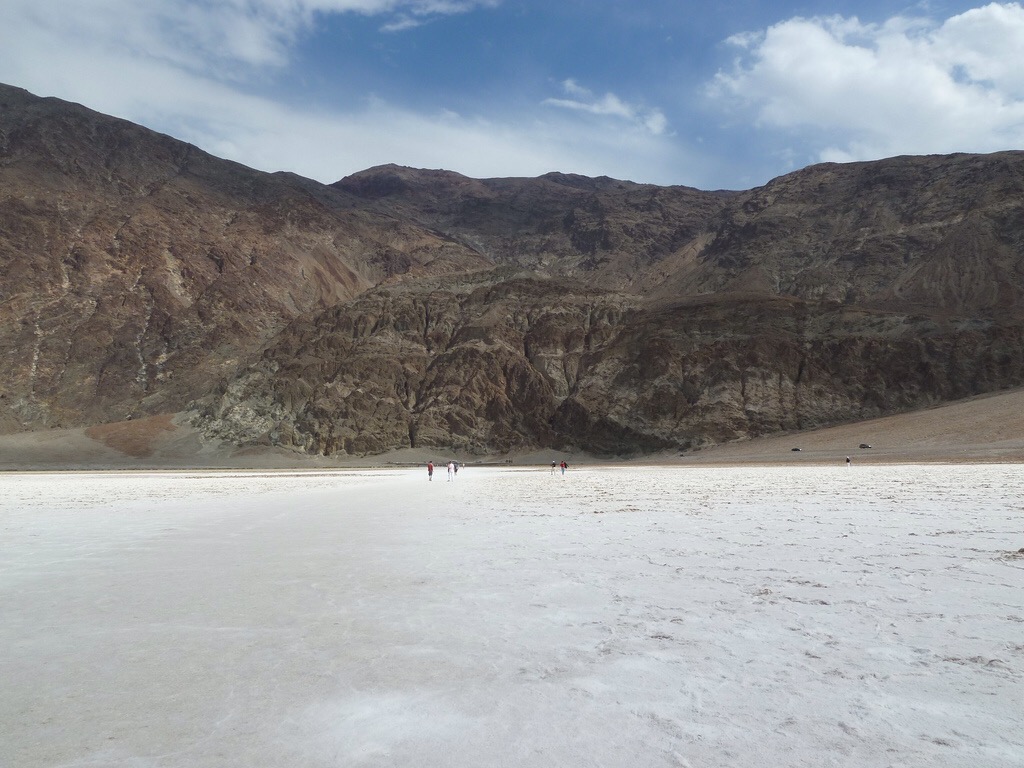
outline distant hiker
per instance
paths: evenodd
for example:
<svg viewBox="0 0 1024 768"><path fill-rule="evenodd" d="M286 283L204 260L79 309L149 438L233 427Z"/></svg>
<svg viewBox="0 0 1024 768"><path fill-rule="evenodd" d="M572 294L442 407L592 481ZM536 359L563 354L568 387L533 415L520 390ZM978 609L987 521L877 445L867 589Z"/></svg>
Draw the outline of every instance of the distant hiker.
<svg viewBox="0 0 1024 768"><path fill-rule="evenodd" d="M846 458L846 465L849 467L851 464L851 458L852 457L848 456Z"/></svg>
<svg viewBox="0 0 1024 768"><path fill-rule="evenodd" d="M454 477L455 469L455 465L453 461L450 461L447 466L448 478L448 482L452 482Z"/></svg>
<svg viewBox="0 0 1024 768"><path fill-rule="evenodd" d="M556 470L557 464L554 460L551 463L551 474L554 474Z"/></svg>
<svg viewBox="0 0 1024 768"><path fill-rule="evenodd" d="M455 475L457 475L459 470L459 464L456 460L454 463L454 471Z"/></svg>
<svg viewBox="0 0 1024 768"><path fill-rule="evenodd" d="M564 459L560 462L561 473L564 477L564 475L568 466Z"/></svg>
<svg viewBox="0 0 1024 768"><path fill-rule="evenodd" d="M432 477L434 470L434 466L431 459L431 461L428 461L427 466L428 476L428 480L432 481Z"/></svg>

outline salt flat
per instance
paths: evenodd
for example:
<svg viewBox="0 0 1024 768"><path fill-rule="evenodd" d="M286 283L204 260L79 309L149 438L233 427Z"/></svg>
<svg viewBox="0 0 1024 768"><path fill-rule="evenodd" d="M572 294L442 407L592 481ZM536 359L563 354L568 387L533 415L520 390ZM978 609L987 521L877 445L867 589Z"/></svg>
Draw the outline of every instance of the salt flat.
<svg viewBox="0 0 1024 768"><path fill-rule="evenodd" d="M857 466L851 467L572 468L565 477L541 470L462 469L453 483L418 470L275 473L13 474L0 476L0 717L3 766L204 766L971 766L1024 766L1024 473L1019 465Z"/></svg>

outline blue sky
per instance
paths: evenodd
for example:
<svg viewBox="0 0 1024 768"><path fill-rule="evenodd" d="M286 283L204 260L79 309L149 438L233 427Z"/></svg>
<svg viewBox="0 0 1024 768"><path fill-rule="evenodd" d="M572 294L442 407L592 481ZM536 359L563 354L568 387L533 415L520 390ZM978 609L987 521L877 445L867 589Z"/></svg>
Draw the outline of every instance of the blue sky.
<svg viewBox="0 0 1024 768"><path fill-rule="evenodd" d="M873 159L894 155L1024 149L1024 9L1019 2L800 2L623 0L0 0L0 81L84 104L197 144L207 151L264 170L288 170L326 182L383 162L454 170L474 177L533 176L554 170L664 184L744 190L814 162Z"/></svg>

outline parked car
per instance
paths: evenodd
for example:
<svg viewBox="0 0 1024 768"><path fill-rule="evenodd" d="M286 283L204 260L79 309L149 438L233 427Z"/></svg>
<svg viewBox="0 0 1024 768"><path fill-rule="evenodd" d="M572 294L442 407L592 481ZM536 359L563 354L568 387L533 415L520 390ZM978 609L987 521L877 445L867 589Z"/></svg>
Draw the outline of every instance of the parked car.
<svg viewBox="0 0 1024 768"><path fill-rule="evenodd" d="M865 443L861 443L859 447L861 449L869 449L873 447L869 444Z"/></svg>

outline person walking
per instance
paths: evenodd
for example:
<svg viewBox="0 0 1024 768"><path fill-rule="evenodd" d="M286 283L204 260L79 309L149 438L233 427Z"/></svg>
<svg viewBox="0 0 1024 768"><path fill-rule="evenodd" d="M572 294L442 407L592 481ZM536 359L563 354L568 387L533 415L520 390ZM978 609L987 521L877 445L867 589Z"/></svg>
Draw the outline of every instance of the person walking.
<svg viewBox="0 0 1024 768"><path fill-rule="evenodd" d="M429 481L432 481L432 478L434 470L434 466L431 459L427 464L428 478Z"/></svg>
<svg viewBox="0 0 1024 768"><path fill-rule="evenodd" d="M565 460L562 460L560 464L561 472L561 473L564 477L564 475L568 466Z"/></svg>
<svg viewBox="0 0 1024 768"><path fill-rule="evenodd" d="M554 461L551 462L551 467L550 471L552 475L554 475L556 470L557 465L558 464Z"/></svg>
<svg viewBox="0 0 1024 768"><path fill-rule="evenodd" d="M454 462L450 461L447 466L448 478L448 482L452 482L454 478L454 473L455 471L454 466Z"/></svg>

